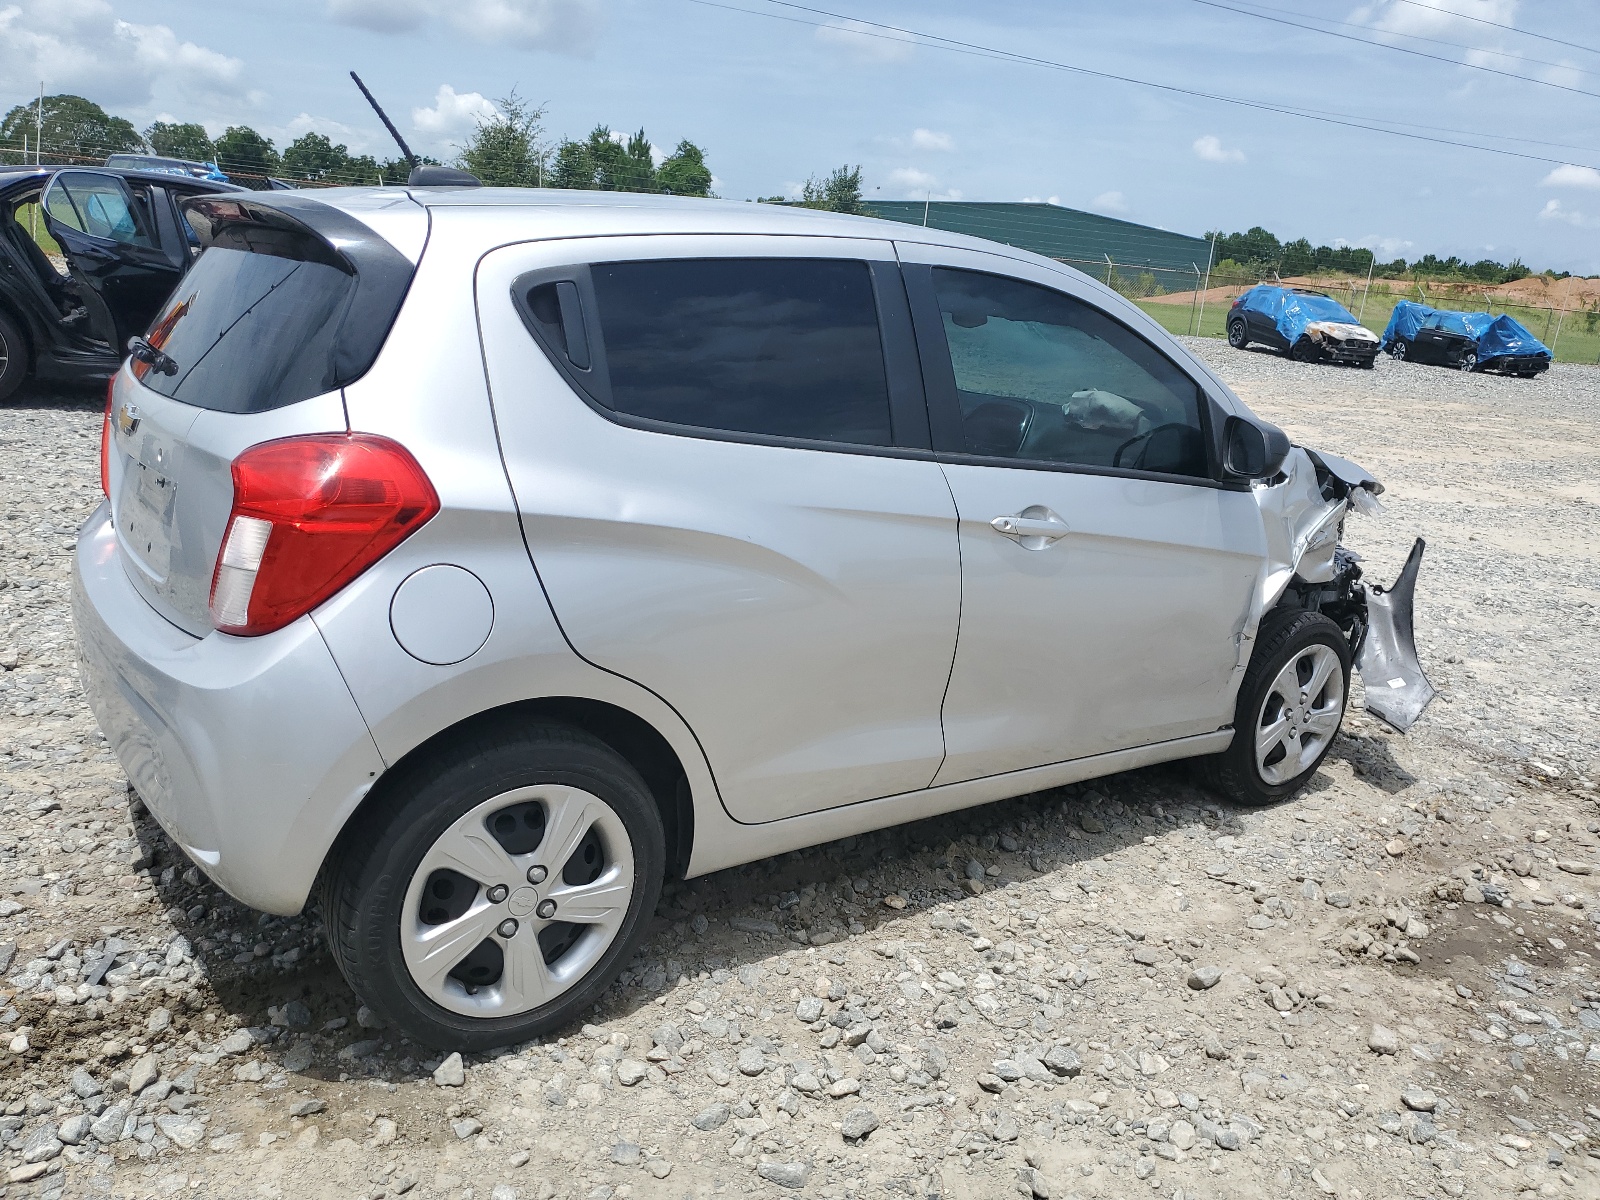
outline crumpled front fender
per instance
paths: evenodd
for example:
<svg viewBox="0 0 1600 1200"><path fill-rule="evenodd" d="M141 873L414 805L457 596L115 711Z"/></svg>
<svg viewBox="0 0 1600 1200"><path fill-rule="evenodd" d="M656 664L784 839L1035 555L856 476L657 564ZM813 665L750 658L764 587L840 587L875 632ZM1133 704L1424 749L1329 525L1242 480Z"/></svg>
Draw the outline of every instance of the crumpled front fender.
<svg viewBox="0 0 1600 1200"><path fill-rule="evenodd" d="M1415 587L1425 547L1424 539L1417 538L1395 583L1387 589L1367 587L1367 627L1356 662L1365 686L1367 710L1400 732L1406 732L1416 721L1436 693L1420 665L1414 641L1413 610Z"/></svg>

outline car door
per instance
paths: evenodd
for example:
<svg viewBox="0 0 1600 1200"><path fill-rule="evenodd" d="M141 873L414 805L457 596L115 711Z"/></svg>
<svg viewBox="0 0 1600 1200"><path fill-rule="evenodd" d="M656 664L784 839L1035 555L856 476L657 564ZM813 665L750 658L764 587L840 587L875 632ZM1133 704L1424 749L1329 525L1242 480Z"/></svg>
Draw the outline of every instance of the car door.
<svg viewBox="0 0 1600 1200"><path fill-rule="evenodd" d="M136 193L122 177L102 172L67 169L56 174L40 197L45 224L67 260L97 335L119 350L131 335L145 331L187 265L187 253L174 254L177 229L162 197L159 204L152 202L153 188ZM168 223L173 226L167 241L161 234Z"/></svg>
<svg viewBox="0 0 1600 1200"><path fill-rule="evenodd" d="M1229 724L1240 664L1240 644L1265 547L1259 513L1248 488L1216 482L1202 387L1148 338L1099 306L1110 302L1073 276L987 255L904 244L901 248L922 353L934 438L959 514L963 602L958 648L943 711L947 755L936 782L954 782L1211 732Z"/></svg>
<svg viewBox="0 0 1600 1200"><path fill-rule="evenodd" d="M705 749L726 809L739 821L758 822L924 788L944 756L939 714L959 621L960 581L954 504L932 451L905 295L890 243L830 238L661 236L600 238L508 247L488 255L479 269L478 300L487 371L504 454L529 551L557 618L578 655L653 690L682 715Z"/></svg>
<svg viewBox="0 0 1600 1200"><path fill-rule="evenodd" d="M1450 350L1455 337L1442 327L1440 320L1437 316L1430 316L1422 324L1413 340L1412 353L1411 357L1417 362L1437 364L1444 363L1451 357Z"/></svg>

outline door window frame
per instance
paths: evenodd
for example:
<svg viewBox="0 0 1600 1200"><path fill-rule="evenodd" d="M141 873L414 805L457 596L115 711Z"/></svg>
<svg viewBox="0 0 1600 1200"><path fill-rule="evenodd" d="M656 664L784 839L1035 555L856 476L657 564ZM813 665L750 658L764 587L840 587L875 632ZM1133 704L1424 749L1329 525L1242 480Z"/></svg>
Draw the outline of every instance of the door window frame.
<svg viewBox="0 0 1600 1200"><path fill-rule="evenodd" d="M796 254L774 254L757 247L740 247L735 239L717 239L714 247L723 253L689 252L613 258L601 255L567 265L542 267L519 274L511 286L511 301L536 345L589 408L614 424L649 432L700 439L886 457L933 459L934 455L922 366L906 286L900 265L890 257L876 258L847 253L827 253L826 239L794 238ZM591 266L623 262L690 262L707 260L828 261L859 263L867 267L872 285L888 396L892 444L878 445L725 430L637 416L609 407L610 389L603 333L590 271ZM572 285L587 344L589 367L579 367L533 314L526 297L535 288L553 283Z"/></svg>
<svg viewBox="0 0 1600 1200"><path fill-rule="evenodd" d="M1150 480L1230 490L1248 490L1249 484L1223 478L1217 451L1212 399L1204 385L1155 343L1105 308L1071 292L999 269L999 263L978 267L962 263L907 262L901 266L917 339L935 456L939 462ZM952 358L933 280L934 269L965 271L1051 291L1079 304L1086 304L1158 355L1195 388L1197 416L1207 459L1207 475L1184 475L1131 468L971 453L966 447L965 431Z"/></svg>

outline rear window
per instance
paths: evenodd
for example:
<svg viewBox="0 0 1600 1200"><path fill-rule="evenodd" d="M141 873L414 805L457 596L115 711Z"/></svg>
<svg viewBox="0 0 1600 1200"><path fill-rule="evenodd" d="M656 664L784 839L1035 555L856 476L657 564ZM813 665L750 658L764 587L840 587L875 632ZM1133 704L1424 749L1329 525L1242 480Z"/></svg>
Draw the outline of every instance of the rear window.
<svg viewBox="0 0 1600 1200"><path fill-rule="evenodd" d="M868 266L859 261L788 259L708 259L596 264L590 269L609 378L609 406L616 412L656 421L720 431L864 445L893 444L889 397L873 284Z"/></svg>
<svg viewBox="0 0 1600 1200"><path fill-rule="evenodd" d="M333 361L340 319L355 287L355 277L331 265L214 246L207 248L181 282L146 339L171 359L176 371L167 374L135 364L145 387L197 407L236 414L269 410L326 392L339 385Z"/></svg>

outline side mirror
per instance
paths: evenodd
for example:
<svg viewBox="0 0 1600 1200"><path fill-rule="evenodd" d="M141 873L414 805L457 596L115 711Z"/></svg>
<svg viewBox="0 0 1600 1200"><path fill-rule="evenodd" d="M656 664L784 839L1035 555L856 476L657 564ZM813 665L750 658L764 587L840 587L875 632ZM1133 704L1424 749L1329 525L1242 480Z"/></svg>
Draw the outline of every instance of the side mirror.
<svg viewBox="0 0 1600 1200"><path fill-rule="evenodd" d="M1271 478L1280 471L1291 447L1287 434L1275 426L1250 420L1236 415L1229 415L1224 426L1224 471L1231 477L1248 480Z"/></svg>

